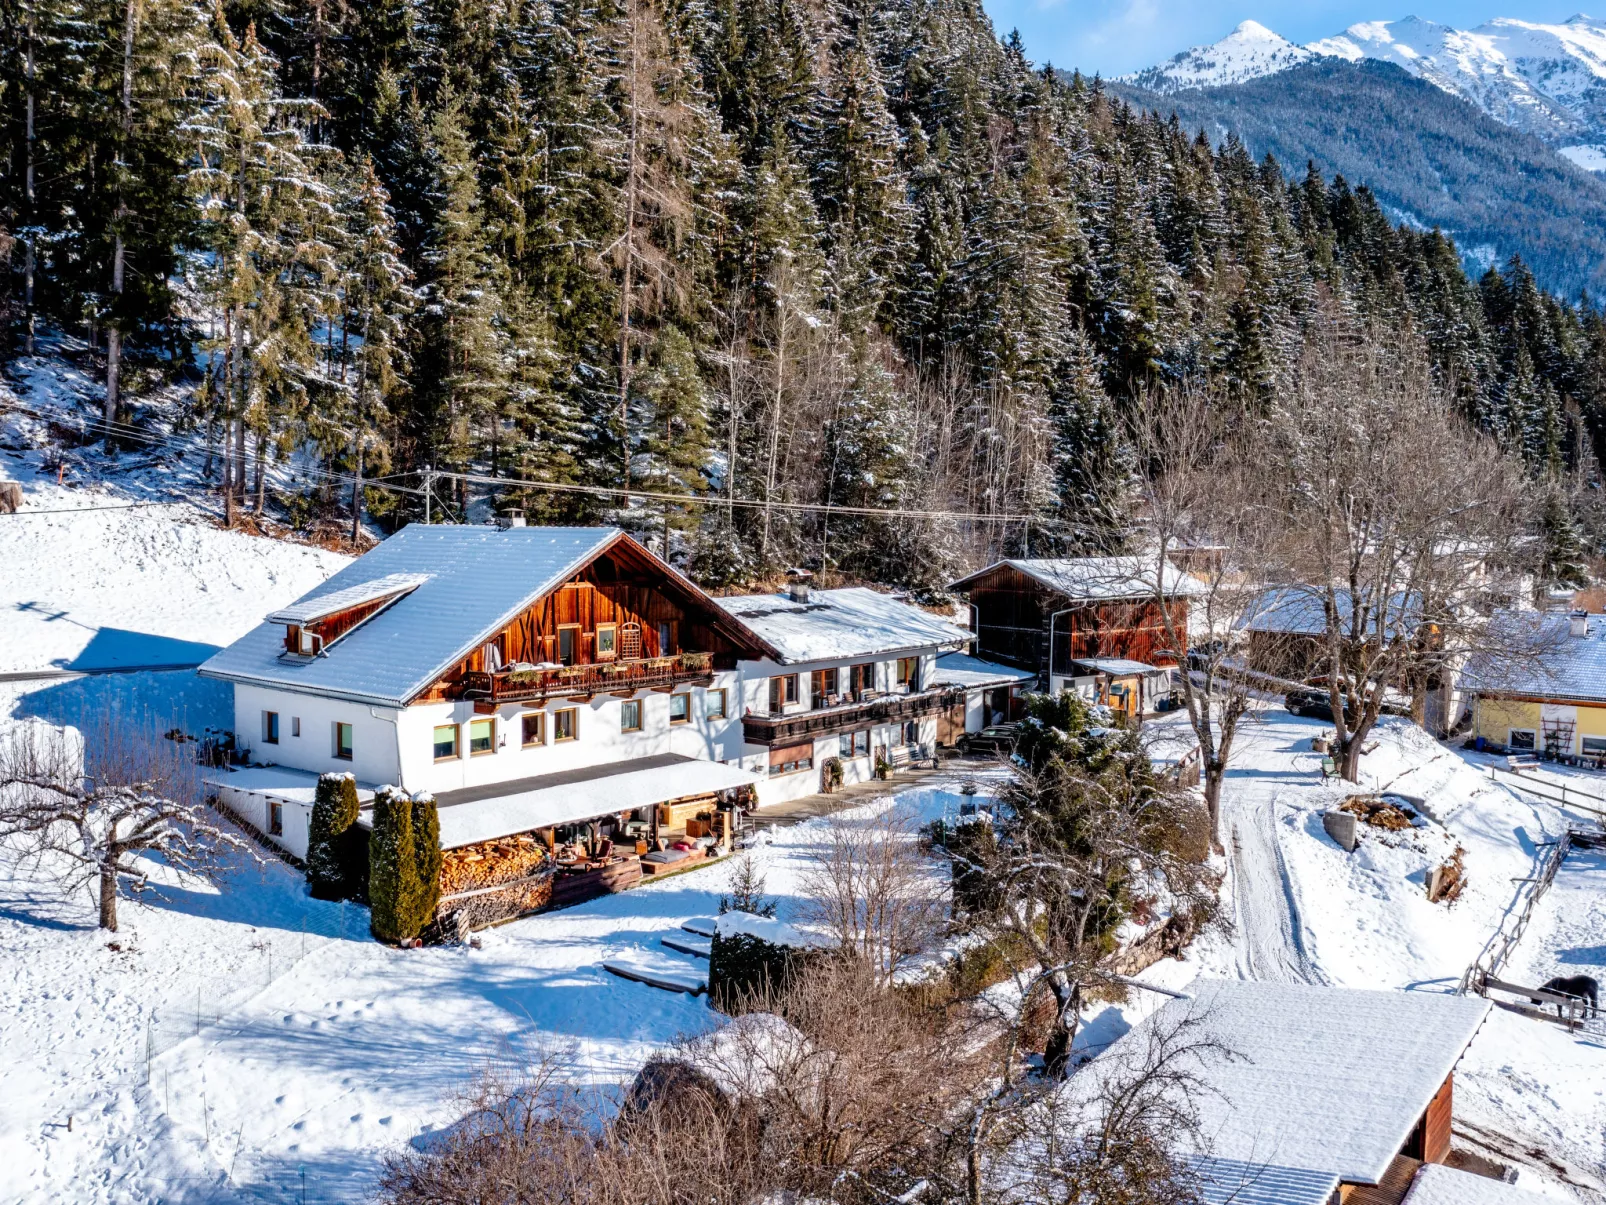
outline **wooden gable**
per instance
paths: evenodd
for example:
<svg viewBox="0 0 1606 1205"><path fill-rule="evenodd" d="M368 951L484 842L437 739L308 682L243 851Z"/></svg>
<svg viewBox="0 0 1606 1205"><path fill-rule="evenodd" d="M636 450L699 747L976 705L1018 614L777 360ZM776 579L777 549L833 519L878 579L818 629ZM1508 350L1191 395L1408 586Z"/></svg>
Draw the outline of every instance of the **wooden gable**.
<svg viewBox="0 0 1606 1205"><path fill-rule="evenodd" d="M619 537L561 585L541 596L433 683L416 701L433 701L453 697L464 674L486 672L488 647L503 666L519 663L591 665L599 662L667 657L688 653L710 653L713 668L732 669L739 659L777 655L773 649L628 536ZM598 650L598 632L606 627L613 631L614 650L611 655Z"/></svg>

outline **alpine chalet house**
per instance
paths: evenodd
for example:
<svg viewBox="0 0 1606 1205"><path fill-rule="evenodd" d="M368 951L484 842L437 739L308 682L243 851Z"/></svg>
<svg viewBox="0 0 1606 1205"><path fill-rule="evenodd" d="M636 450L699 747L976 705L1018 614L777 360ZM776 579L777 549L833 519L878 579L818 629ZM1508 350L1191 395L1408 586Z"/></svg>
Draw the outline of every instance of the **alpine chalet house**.
<svg viewBox="0 0 1606 1205"><path fill-rule="evenodd" d="M794 570L787 592L725 597L715 601L775 651L740 663L743 690L741 718L746 745L745 764L768 777L764 803L798 798L822 790L828 763L839 763L842 784L870 781L880 763L891 767L934 756L937 744L950 744L969 727L981 728L983 694L1019 684L1008 667L986 665L959 652L969 644L970 632L906 602L864 587L813 590L806 572ZM964 665L950 674L942 668L949 655L960 655Z"/></svg>
<svg viewBox="0 0 1606 1205"><path fill-rule="evenodd" d="M1489 651L1473 659L1464 678L1464 686L1474 696L1472 733L1483 745L1517 754L1544 754L1547 758L1606 768L1606 616L1579 610L1566 614L1525 611L1502 611L1491 618L1506 649L1501 656Z"/></svg>
<svg viewBox="0 0 1606 1205"><path fill-rule="evenodd" d="M1171 693L1170 670L1187 650L1174 648L1154 586L1154 564L1141 557L1005 559L953 583L949 589L969 596L976 656L1029 670L1041 676L1055 695L1067 688L1125 714L1139 716L1155 711ZM1205 589L1203 583L1168 562L1164 568L1163 591L1176 630L1187 635L1191 600Z"/></svg>
<svg viewBox="0 0 1606 1205"><path fill-rule="evenodd" d="M562 870L551 883L552 903L594 887L587 874L612 890L685 857L701 858L722 806L765 786L764 778L741 768L743 689L737 665L783 655L673 569L617 528L526 527L409 525L206 662L200 673L233 685L236 742L251 766L209 777L221 799L290 853L304 858L314 789L320 773L353 773L365 804L379 783L435 794L448 875L512 843L526 850L522 865L548 855Z"/></svg>

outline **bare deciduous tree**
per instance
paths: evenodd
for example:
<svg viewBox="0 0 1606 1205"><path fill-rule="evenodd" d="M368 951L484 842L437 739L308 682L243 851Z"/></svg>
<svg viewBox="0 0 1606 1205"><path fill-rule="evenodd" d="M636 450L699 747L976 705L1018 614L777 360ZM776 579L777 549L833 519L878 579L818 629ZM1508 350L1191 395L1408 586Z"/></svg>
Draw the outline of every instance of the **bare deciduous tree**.
<svg viewBox="0 0 1606 1205"><path fill-rule="evenodd" d="M907 809L895 805L869 818L836 816L827 824L825 837L804 877L805 919L826 928L840 949L854 952L888 982L901 966L930 944L944 922L946 913L945 886L936 863L920 847L918 818Z"/></svg>
<svg viewBox="0 0 1606 1205"><path fill-rule="evenodd" d="M1261 595L1259 569L1275 520L1258 504L1259 448L1244 415L1206 389L1186 388L1169 394L1149 396L1134 416L1131 433L1140 469L1137 492L1149 539L1147 582L1169 645L1178 659L1181 698L1200 748L1202 788L1210 819L1212 843L1219 844L1221 790L1240 725L1256 702L1242 657L1242 627Z"/></svg>
<svg viewBox="0 0 1606 1205"><path fill-rule="evenodd" d="M179 872L211 880L229 855L258 856L250 843L205 804L195 762L182 747L110 715L82 742L75 730L28 723L0 733L0 834L33 869L57 880L67 892L97 882L100 928L116 931L118 883L146 884L154 857Z"/></svg>
<svg viewBox="0 0 1606 1205"><path fill-rule="evenodd" d="M1271 592L1265 605L1287 616L1289 626L1311 632L1314 671L1325 675L1336 728L1340 774L1357 782L1361 752L1391 691L1419 692L1432 672L1452 666L1499 634L1487 621L1486 593L1490 571L1517 563L1530 518L1529 496L1514 462L1458 415L1413 338L1402 334L1388 346L1334 322L1311 339L1267 425L1266 453L1261 457L1266 508L1281 520L1267 563L1293 586Z"/></svg>

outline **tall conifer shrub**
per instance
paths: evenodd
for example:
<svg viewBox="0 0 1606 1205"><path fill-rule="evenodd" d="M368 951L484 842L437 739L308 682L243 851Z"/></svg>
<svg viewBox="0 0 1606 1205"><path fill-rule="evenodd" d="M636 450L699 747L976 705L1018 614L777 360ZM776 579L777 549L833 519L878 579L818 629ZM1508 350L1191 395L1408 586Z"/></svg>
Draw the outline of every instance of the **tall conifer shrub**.
<svg viewBox="0 0 1606 1205"><path fill-rule="evenodd" d="M413 923L418 891L418 871L413 830L413 805L410 796L396 788L386 786L379 791L374 801L374 823L369 842L369 897L371 910L370 927L374 936L384 941L396 942L417 936L418 927Z"/></svg>

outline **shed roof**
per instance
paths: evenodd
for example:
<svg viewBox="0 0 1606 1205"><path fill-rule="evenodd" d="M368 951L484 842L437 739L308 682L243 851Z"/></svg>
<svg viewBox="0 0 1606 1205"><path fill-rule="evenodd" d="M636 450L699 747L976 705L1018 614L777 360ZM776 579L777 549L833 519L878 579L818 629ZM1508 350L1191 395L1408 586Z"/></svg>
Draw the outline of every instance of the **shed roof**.
<svg viewBox="0 0 1606 1205"><path fill-rule="evenodd" d="M1148 598L1155 592L1155 566L1149 558L1134 556L1079 558L1011 559L1002 560L953 583L949 589L962 592L1001 567L1011 567L1071 601L1112 601ZM1167 562L1161 584L1167 596L1181 598L1198 596L1209 590L1204 582Z"/></svg>
<svg viewBox="0 0 1606 1205"><path fill-rule="evenodd" d="M429 579L429 574L405 573L391 573L327 593L308 596L265 617L266 622L284 624L307 624L340 611L406 594Z"/></svg>
<svg viewBox="0 0 1606 1205"><path fill-rule="evenodd" d="M1249 632L1281 635L1320 636L1327 632L1324 590L1317 586L1287 585L1267 589L1249 603L1238 626ZM1381 621L1386 621L1397 630L1406 631L1420 623L1420 601L1402 592L1391 596L1384 616L1373 612L1365 622L1374 626ZM1347 588L1334 591L1334 601L1340 622L1348 624L1353 616L1352 594ZM1369 597L1364 591L1360 596L1363 600Z"/></svg>
<svg viewBox="0 0 1606 1205"><path fill-rule="evenodd" d="M400 708L537 601L614 546L628 543L631 555L649 561L664 577L666 586L704 607L716 624L726 615L694 584L616 528L454 526L412 524L397 533L204 663L199 672L208 677ZM375 590L392 588L400 577L417 582L402 598L346 635L324 655L309 660L283 657L282 615L310 615L330 606L329 599L373 598ZM771 648L739 623L725 621L728 636L754 656Z"/></svg>
<svg viewBox="0 0 1606 1205"><path fill-rule="evenodd" d="M713 600L778 650L778 661L789 664L850 659L949 646L972 639L970 631L900 599L862 586L812 591L808 602L797 602L784 593L731 596Z"/></svg>
<svg viewBox="0 0 1606 1205"><path fill-rule="evenodd" d="M1281 1205L1324 1205L1339 1182L1377 1183L1482 1023L1491 1005L1481 998L1429 993L1328 988L1298 984L1200 979L1194 983L1193 999L1170 1001L1071 1080L1082 1092L1143 1065L1151 1036L1186 1019L1196 1024L1189 1042L1217 1042L1222 1053L1187 1056L1206 1089L1194 1101L1219 1180L1238 1169L1262 1169L1266 1182L1287 1186L1273 1198ZM1218 1182L1223 1194L1240 1186Z"/></svg>
<svg viewBox="0 0 1606 1205"><path fill-rule="evenodd" d="M1442 1165L1428 1163L1419 1168L1401 1205L1540 1205L1553 1204L1554 1199L1524 1190L1504 1182Z"/></svg>
<svg viewBox="0 0 1606 1205"><path fill-rule="evenodd" d="M1491 620L1491 648L1471 658L1463 678L1463 686L1477 693L1518 695L1573 702L1606 702L1606 614L1585 616L1585 634L1570 636L1570 615L1552 613L1501 611Z"/></svg>
<svg viewBox="0 0 1606 1205"><path fill-rule="evenodd" d="M1085 668L1095 673L1118 676L1147 675L1168 672L1162 668L1136 660L1121 658L1076 658L1071 663L1074 667Z"/></svg>

